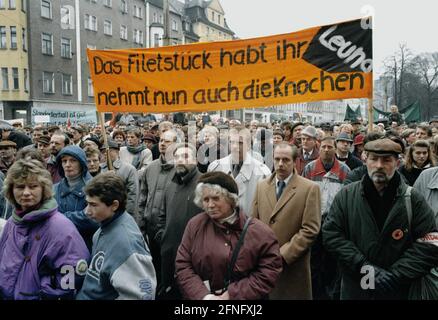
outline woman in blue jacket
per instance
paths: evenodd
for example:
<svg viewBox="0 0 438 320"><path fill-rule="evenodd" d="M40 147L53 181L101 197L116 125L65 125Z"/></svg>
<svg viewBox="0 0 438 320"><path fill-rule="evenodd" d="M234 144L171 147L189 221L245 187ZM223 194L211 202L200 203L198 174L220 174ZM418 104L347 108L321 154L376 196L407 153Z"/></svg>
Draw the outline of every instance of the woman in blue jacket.
<svg viewBox="0 0 438 320"><path fill-rule="evenodd" d="M86 216L84 210L87 204L85 198L84 187L92 178L88 170L85 152L77 146L67 146L60 151L56 159L56 164L63 179L57 184L54 187L55 198L58 204L58 210L71 220L78 230L84 239L89 249L91 249L92 239L94 232L98 229L98 225Z"/></svg>

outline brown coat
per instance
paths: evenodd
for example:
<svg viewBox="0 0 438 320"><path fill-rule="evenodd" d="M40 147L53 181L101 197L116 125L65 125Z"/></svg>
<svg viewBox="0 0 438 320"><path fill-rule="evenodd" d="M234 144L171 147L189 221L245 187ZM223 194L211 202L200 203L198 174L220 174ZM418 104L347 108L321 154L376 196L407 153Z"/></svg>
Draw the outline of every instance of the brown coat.
<svg viewBox="0 0 438 320"><path fill-rule="evenodd" d="M228 264L231 259L233 251L237 243L246 220L245 214L241 212L238 219L231 225L226 223L221 224L211 219L207 213L201 213L192 218L187 225L176 258L175 269L180 290L184 298L198 300L202 299L208 294L224 288L224 280ZM252 300L264 298L273 289L282 269L282 263L278 243L274 234L265 224L256 219L251 219L244 241L233 269L236 279L229 284L228 291L231 300ZM210 290L206 287L205 282L209 282Z"/></svg>
<svg viewBox="0 0 438 320"><path fill-rule="evenodd" d="M281 255L287 264L284 268L277 285L271 293L270 299L312 299L310 261L310 249L319 232L321 223L320 202L320 190L317 184L300 176L295 172L285 188L282 195L277 202L276 198L275 173L269 178L263 180L258 183L252 211L253 216L268 224L274 232L279 242Z"/></svg>

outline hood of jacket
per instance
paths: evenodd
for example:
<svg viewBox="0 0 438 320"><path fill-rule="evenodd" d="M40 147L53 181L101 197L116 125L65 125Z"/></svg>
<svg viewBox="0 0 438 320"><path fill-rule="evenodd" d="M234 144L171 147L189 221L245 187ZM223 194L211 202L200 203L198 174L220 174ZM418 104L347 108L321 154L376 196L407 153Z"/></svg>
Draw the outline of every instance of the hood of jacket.
<svg viewBox="0 0 438 320"><path fill-rule="evenodd" d="M74 145L70 145L62 149L59 153L56 158L56 165L58 168L59 174L64 178L65 178L65 174L62 166L61 161L62 156L68 155L73 157L78 160L81 166L82 173L82 177L86 177L88 170L86 156L85 152L79 147Z"/></svg>

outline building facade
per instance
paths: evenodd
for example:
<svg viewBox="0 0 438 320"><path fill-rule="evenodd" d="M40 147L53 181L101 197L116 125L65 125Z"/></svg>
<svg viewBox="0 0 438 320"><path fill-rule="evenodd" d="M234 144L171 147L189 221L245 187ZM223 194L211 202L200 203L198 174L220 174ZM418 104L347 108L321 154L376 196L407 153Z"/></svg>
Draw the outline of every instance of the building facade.
<svg viewBox="0 0 438 320"><path fill-rule="evenodd" d="M235 33L228 27L225 17L225 13L219 1L215 0L203 1L205 0L186 0L185 7L185 13L192 27L195 34L199 36L199 42L205 42L218 41L231 40L235 38Z"/></svg>
<svg viewBox="0 0 438 320"><path fill-rule="evenodd" d="M2 72L0 102L5 119L24 118L27 123L33 123L36 115L49 115L51 123L65 123L69 117L71 122L96 122L96 116L93 91L86 52L87 48L97 49L136 48L144 47L146 42L146 6L144 0L0 0L0 11L2 15L0 26L0 65ZM15 8L10 8L11 3Z"/></svg>
<svg viewBox="0 0 438 320"><path fill-rule="evenodd" d="M28 106L29 102L30 91L29 80L28 29L27 17L28 9L26 0L0 0L0 70L1 74L0 81L0 105L1 119L5 116L10 119L21 118L26 115L26 110Z"/></svg>

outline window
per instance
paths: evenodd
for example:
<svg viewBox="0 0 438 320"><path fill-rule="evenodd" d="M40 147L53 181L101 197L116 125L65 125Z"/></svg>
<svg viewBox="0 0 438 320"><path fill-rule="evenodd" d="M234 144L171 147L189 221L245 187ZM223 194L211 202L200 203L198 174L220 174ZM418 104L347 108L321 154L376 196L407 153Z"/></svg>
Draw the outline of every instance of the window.
<svg viewBox="0 0 438 320"><path fill-rule="evenodd" d="M133 42L137 44L143 44L143 32L140 30L135 29L133 34L134 36Z"/></svg>
<svg viewBox="0 0 438 320"><path fill-rule="evenodd" d="M104 5L104 6L111 7L112 7L112 0L105 0L103 1Z"/></svg>
<svg viewBox="0 0 438 320"><path fill-rule="evenodd" d="M26 12L27 10L27 0L21 0L21 8L23 12Z"/></svg>
<svg viewBox="0 0 438 320"><path fill-rule="evenodd" d="M41 0L41 16L45 18L52 19L52 6L51 1L45 0Z"/></svg>
<svg viewBox="0 0 438 320"><path fill-rule="evenodd" d="M15 26L11 26L10 28L11 42L11 49L16 49L17 47L17 39L16 28Z"/></svg>
<svg viewBox="0 0 438 320"><path fill-rule="evenodd" d="M159 34L154 34L154 47L159 47Z"/></svg>
<svg viewBox="0 0 438 320"><path fill-rule="evenodd" d="M126 0L121 0L121 12L124 13L128 13L128 5Z"/></svg>
<svg viewBox="0 0 438 320"><path fill-rule="evenodd" d="M8 68L1 68L2 74L2 90L9 90L8 73Z"/></svg>
<svg viewBox="0 0 438 320"><path fill-rule="evenodd" d="M158 16L156 12L154 12L153 15L153 23L158 23Z"/></svg>
<svg viewBox="0 0 438 320"><path fill-rule="evenodd" d="M211 17L212 15L212 18L213 23L215 19L215 12L214 11L210 12L212 13Z"/></svg>
<svg viewBox="0 0 438 320"><path fill-rule="evenodd" d="M5 49L7 47L6 28L5 26L0 26L0 49Z"/></svg>
<svg viewBox="0 0 438 320"><path fill-rule="evenodd" d="M66 58L72 58L71 41L70 39L65 38L61 38L61 57Z"/></svg>
<svg viewBox="0 0 438 320"><path fill-rule="evenodd" d="M142 7L135 5L134 6L134 17L136 17L141 19L143 18L143 14Z"/></svg>
<svg viewBox="0 0 438 320"><path fill-rule="evenodd" d="M16 5L15 0L9 0L9 9L15 9L16 7Z"/></svg>
<svg viewBox="0 0 438 320"><path fill-rule="evenodd" d="M12 68L13 87L13 90L18 90L19 88L19 77L18 68Z"/></svg>
<svg viewBox="0 0 438 320"><path fill-rule="evenodd" d="M42 33L41 38L42 36L42 53L48 55L53 55L53 36L50 34Z"/></svg>
<svg viewBox="0 0 438 320"><path fill-rule="evenodd" d="M97 31L97 18L94 16L87 14L85 14L85 29L91 30L93 31Z"/></svg>
<svg viewBox="0 0 438 320"><path fill-rule="evenodd" d="M219 14L218 16L218 24L222 23L221 22L221 18L220 20L221 16Z"/></svg>
<svg viewBox="0 0 438 320"><path fill-rule="evenodd" d="M5 4L6 0L0 0L0 9L4 9L5 8Z"/></svg>
<svg viewBox="0 0 438 320"><path fill-rule="evenodd" d="M108 35L112 35L112 22L109 20L104 20L104 34Z"/></svg>
<svg viewBox="0 0 438 320"><path fill-rule="evenodd" d="M123 25L121 25L120 28L120 38L124 40L127 40L128 38L128 30L127 26Z"/></svg>
<svg viewBox="0 0 438 320"><path fill-rule="evenodd" d="M186 22L185 27L185 31L189 31L187 32L191 31L191 24L188 22Z"/></svg>
<svg viewBox="0 0 438 320"><path fill-rule="evenodd" d="M62 74L62 94L67 95L72 95L72 75L66 74Z"/></svg>
<svg viewBox="0 0 438 320"><path fill-rule="evenodd" d="M178 31L178 26L177 21L172 19L172 30L177 31Z"/></svg>
<svg viewBox="0 0 438 320"><path fill-rule="evenodd" d="M92 81L90 77L88 79L88 95L89 97L93 97L94 95L94 93Z"/></svg>
<svg viewBox="0 0 438 320"><path fill-rule="evenodd" d="M55 92L54 83L54 73L52 72L43 72L43 92L46 93L53 93Z"/></svg>
<svg viewBox="0 0 438 320"><path fill-rule="evenodd" d="M29 85L28 70L26 69L24 69L24 89L27 93L29 89Z"/></svg>
<svg viewBox="0 0 438 320"><path fill-rule="evenodd" d="M22 47L25 52L27 49L27 44L26 29L24 28L22 28Z"/></svg>
<svg viewBox="0 0 438 320"><path fill-rule="evenodd" d="M162 24L164 24L163 15L160 14L159 17L159 21L158 22Z"/></svg>
<svg viewBox="0 0 438 320"><path fill-rule="evenodd" d="M73 10L70 10L70 6L62 6L60 10L61 14L61 27L64 29L74 29L75 27L74 14Z"/></svg>

